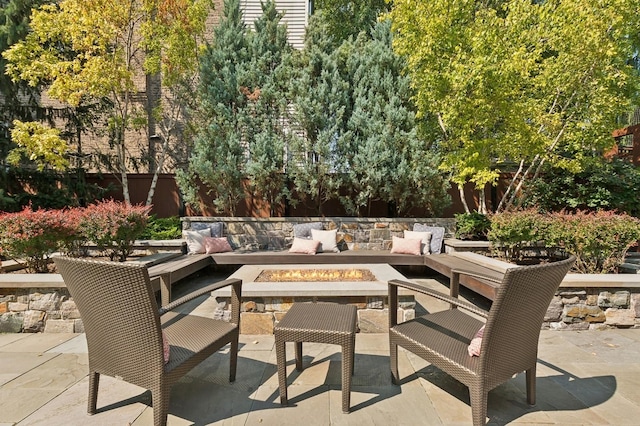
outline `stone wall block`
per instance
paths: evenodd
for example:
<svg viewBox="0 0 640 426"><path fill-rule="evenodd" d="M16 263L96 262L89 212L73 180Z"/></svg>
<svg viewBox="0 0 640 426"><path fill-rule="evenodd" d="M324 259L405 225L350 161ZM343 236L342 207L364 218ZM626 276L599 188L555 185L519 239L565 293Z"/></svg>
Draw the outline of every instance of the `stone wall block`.
<svg viewBox="0 0 640 426"><path fill-rule="evenodd" d="M563 304L559 297L554 297L547 310L544 317L544 321L558 321L561 319L563 312Z"/></svg>
<svg viewBox="0 0 640 426"><path fill-rule="evenodd" d="M23 312L27 311L29 307L28 303L20 302L10 302L9 304L8 302L8 307L9 311L14 312Z"/></svg>
<svg viewBox="0 0 640 426"><path fill-rule="evenodd" d="M0 315L0 333L18 333L22 331L24 322L24 315L21 311L21 313L8 312Z"/></svg>
<svg viewBox="0 0 640 426"><path fill-rule="evenodd" d="M70 319L66 320L62 319L48 319L44 328L44 333L74 333L75 325L75 320Z"/></svg>
<svg viewBox="0 0 640 426"><path fill-rule="evenodd" d="M264 313L245 312L241 313L240 328L240 334L273 334L274 321L274 317L272 313Z"/></svg>
<svg viewBox="0 0 640 426"><path fill-rule="evenodd" d="M84 333L85 331L83 321L80 319L75 319L74 322L74 332L77 333Z"/></svg>
<svg viewBox="0 0 640 426"><path fill-rule="evenodd" d="M3 314L9 312L8 302L4 301L1 301L0 304L0 314Z"/></svg>
<svg viewBox="0 0 640 426"><path fill-rule="evenodd" d="M575 305L565 305L563 309L563 322L570 323L574 323L582 321L591 322L605 322L605 317L603 312L598 306L590 306L582 304Z"/></svg>
<svg viewBox="0 0 640 426"><path fill-rule="evenodd" d="M630 303L630 295L629 291L617 291L614 293L608 291L604 291L599 293L598 300L598 305L602 308L621 308L625 309L629 307Z"/></svg>
<svg viewBox="0 0 640 426"><path fill-rule="evenodd" d="M388 229L373 229L369 231L369 241L372 242L377 242L391 239L391 231Z"/></svg>
<svg viewBox="0 0 640 426"><path fill-rule="evenodd" d="M0 302L13 302L17 301L17 298L15 294L5 294L2 296L0 296Z"/></svg>
<svg viewBox="0 0 640 426"><path fill-rule="evenodd" d="M368 297L367 299L366 308L369 309L383 309L384 307L384 298L382 297Z"/></svg>
<svg viewBox="0 0 640 426"><path fill-rule="evenodd" d="M29 307L34 310L49 311L59 310L62 299L58 292L52 292L50 293L35 293L31 294Z"/></svg>
<svg viewBox="0 0 640 426"><path fill-rule="evenodd" d="M68 319L80 319L80 313L74 301L70 300L66 300L61 303L60 307L60 311L63 318Z"/></svg>
<svg viewBox="0 0 640 426"><path fill-rule="evenodd" d="M404 322L414 319L415 319L415 309L405 309L399 308L398 311L398 320Z"/></svg>
<svg viewBox="0 0 640 426"><path fill-rule="evenodd" d="M631 304L633 310L634 308L636 318L640 318L640 293L635 293L631 295Z"/></svg>
<svg viewBox="0 0 640 426"><path fill-rule="evenodd" d="M46 312L42 311L34 310L27 310L24 314L24 319L23 328L24 332L42 332L45 326Z"/></svg>
<svg viewBox="0 0 640 426"><path fill-rule="evenodd" d="M630 309L607 308L605 312L606 318L606 324L609 325L614 326L631 327L635 325L635 311Z"/></svg>
<svg viewBox="0 0 640 426"><path fill-rule="evenodd" d="M364 309L358 311L358 325L360 332L367 333L381 333L388 332L389 327L388 318L388 309Z"/></svg>

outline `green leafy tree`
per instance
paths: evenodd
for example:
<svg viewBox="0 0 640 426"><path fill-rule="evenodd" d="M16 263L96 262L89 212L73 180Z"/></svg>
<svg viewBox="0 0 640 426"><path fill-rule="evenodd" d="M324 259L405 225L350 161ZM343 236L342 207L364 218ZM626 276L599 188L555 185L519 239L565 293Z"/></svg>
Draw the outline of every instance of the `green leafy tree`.
<svg viewBox="0 0 640 426"><path fill-rule="evenodd" d="M248 98L241 90L242 86L247 89L246 72L250 57L246 27L243 22L238 0L225 0L223 15L219 24L214 30L214 39L201 57L200 72L200 82L197 93L198 103L196 111L191 115L197 118L193 126L196 130L193 152L186 172L178 174L179 183L188 203L197 209L198 191L201 183L212 193L215 207L221 212L234 216L238 202L246 197L242 180L246 174L246 162L243 132L246 121L245 114Z"/></svg>
<svg viewBox="0 0 640 426"><path fill-rule="evenodd" d="M194 53L192 39L203 32L210 0L132 0L116 3L104 0L63 0L54 4L47 4L32 12L30 25L32 30L25 39L14 44L2 54L9 62L6 69L14 81L25 81L31 86L46 85L49 97L74 107L87 103L104 102L110 106L107 116L106 128L109 144L98 156L119 178L125 201L130 204L129 187L127 173L131 167L136 168L142 159L131 152L127 140L147 123L145 106L136 101L137 91L135 77L137 72L164 72L169 86L178 80L178 75L189 67L188 57Z"/></svg>
<svg viewBox="0 0 640 426"><path fill-rule="evenodd" d="M392 50L391 42L390 21L376 24L370 36L362 32L354 44L344 42L343 47L351 45L346 63L353 89L351 97L353 104L347 126L348 130L346 140L348 145L345 149L349 163L346 169L349 179L350 194L342 199L348 210L354 213L361 207L370 207L373 200L382 200L396 207L395 214L405 214L415 205L437 212L448 203L443 175L438 169L438 160L425 141L418 136L415 107L411 100L413 94L408 76L402 73L406 62Z"/></svg>
<svg viewBox="0 0 640 426"><path fill-rule="evenodd" d="M578 210L585 211L613 210L640 218L640 200L636 195L640 189L640 170L627 161L619 159L607 160L597 157L586 161L580 172L574 173L562 168L545 167L538 177L531 182L531 186L524 201L524 206L536 206L546 211Z"/></svg>
<svg viewBox="0 0 640 426"><path fill-rule="evenodd" d="M612 145L610 134L620 113L628 111L639 93L640 78L629 60L637 52L640 24L636 0L618 0L611 2L573 0L534 2L515 0L485 2L442 0L423 2L396 0L390 13L397 34L393 44L399 53L406 56L420 116L439 124L441 130L439 146L443 153L442 169L452 172L452 179L459 187L463 201L462 185L471 181L479 191L481 213L486 211L483 188L496 182L500 170L496 167L507 160L517 165L514 177L497 210L509 209L527 188L525 184L546 162L578 172L584 154ZM567 152L575 152L572 158L561 156Z"/></svg>

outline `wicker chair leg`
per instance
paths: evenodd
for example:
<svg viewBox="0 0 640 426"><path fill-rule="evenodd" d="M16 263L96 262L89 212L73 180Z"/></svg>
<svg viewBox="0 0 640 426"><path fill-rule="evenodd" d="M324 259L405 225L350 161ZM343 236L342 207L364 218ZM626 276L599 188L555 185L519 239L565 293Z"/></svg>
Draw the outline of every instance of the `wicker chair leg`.
<svg viewBox="0 0 640 426"><path fill-rule="evenodd" d="M169 403L169 389L158 389L156 390L152 390L152 402L153 408L154 426L166 426L167 422Z"/></svg>
<svg viewBox="0 0 640 426"><path fill-rule="evenodd" d="M285 342L278 339L276 339L275 346L276 346L277 366L279 386L280 400L282 405L287 405L288 401L287 394L287 384L286 361L286 349Z"/></svg>
<svg viewBox="0 0 640 426"><path fill-rule="evenodd" d="M526 370L526 382L527 400L528 404L533 405L536 403L536 366Z"/></svg>
<svg viewBox="0 0 640 426"><path fill-rule="evenodd" d="M237 334L235 338L231 343L230 360L230 364L229 381L234 382L236 378L237 364L238 351L239 345L239 340Z"/></svg>
<svg viewBox="0 0 640 426"><path fill-rule="evenodd" d="M398 345L390 341L390 363L391 375L392 383L396 385L400 384L398 369L398 357L397 359L398 351Z"/></svg>
<svg viewBox="0 0 640 426"><path fill-rule="evenodd" d="M486 424L487 411L488 392L484 390L481 386L474 387L469 387L470 395L470 401L472 410L473 426L479 426Z"/></svg>
<svg viewBox="0 0 640 426"><path fill-rule="evenodd" d="M88 401L87 412L92 415L96 413L97 409L97 398L99 383L100 374L96 372L90 372L89 377L89 392Z"/></svg>

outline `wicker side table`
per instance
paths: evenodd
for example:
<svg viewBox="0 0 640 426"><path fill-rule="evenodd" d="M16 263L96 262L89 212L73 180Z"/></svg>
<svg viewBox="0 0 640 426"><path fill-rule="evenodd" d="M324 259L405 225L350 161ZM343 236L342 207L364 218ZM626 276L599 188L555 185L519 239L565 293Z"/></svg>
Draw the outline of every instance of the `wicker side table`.
<svg viewBox="0 0 640 426"><path fill-rule="evenodd" d="M351 377L353 373L357 310L355 306L330 303L294 303L274 329L279 385L281 404L287 405L286 347L285 342L295 342L296 369L302 372L302 342L309 342L342 345L342 409L344 413L348 413L350 408L350 399Z"/></svg>

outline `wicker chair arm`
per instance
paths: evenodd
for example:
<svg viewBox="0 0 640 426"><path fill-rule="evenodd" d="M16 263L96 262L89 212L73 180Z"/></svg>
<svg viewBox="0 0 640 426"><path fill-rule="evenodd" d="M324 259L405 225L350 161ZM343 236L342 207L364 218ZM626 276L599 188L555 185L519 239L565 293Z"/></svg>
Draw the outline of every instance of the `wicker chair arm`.
<svg viewBox="0 0 640 426"><path fill-rule="evenodd" d="M480 316L484 318L488 318L488 312L468 302L450 296L414 283L400 280L392 280L387 283L391 286L401 287L422 293L423 294L433 297L464 309Z"/></svg>
<svg viewBox="0 0 640 426"><path fill-rule="evenodd" d="M172 310L181 305L194 299L218 289L231 285L233 286L233 291L239 291L242 281L239 279L228 279L207 286L198 290L196 290L164 306L159 309L159 315L161 315ZM232 301L237 298L232 297Z"/></svg>

